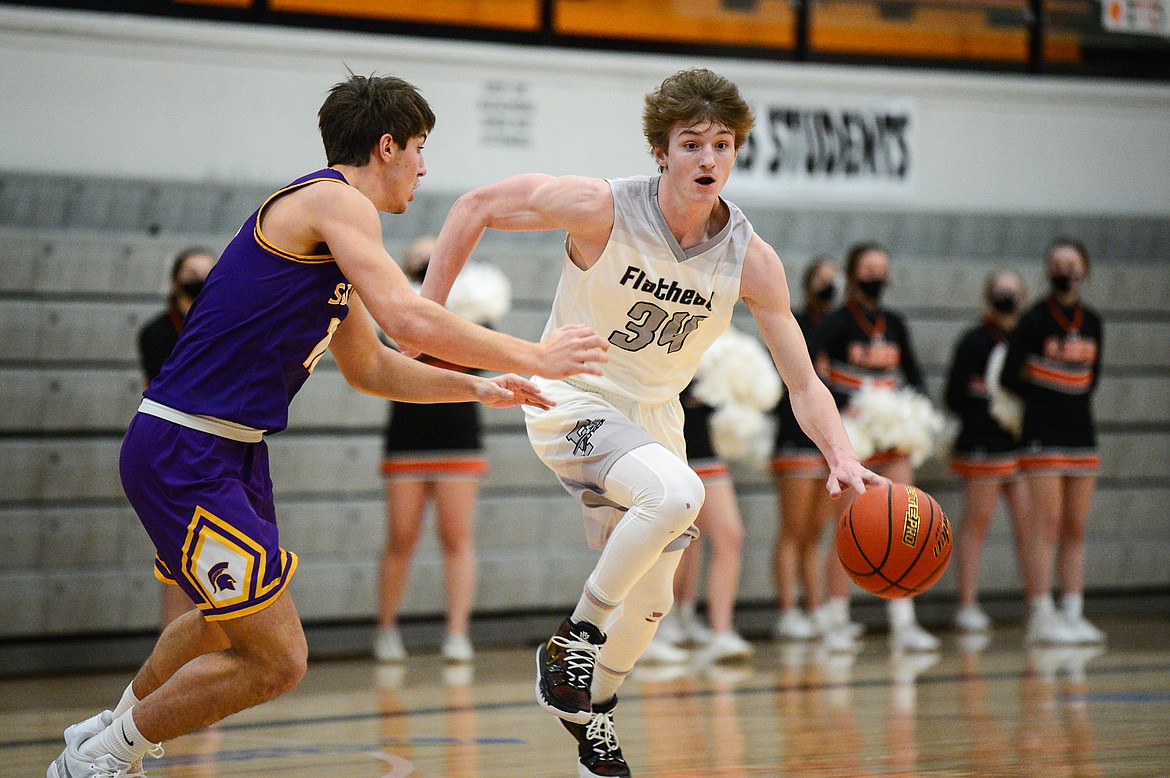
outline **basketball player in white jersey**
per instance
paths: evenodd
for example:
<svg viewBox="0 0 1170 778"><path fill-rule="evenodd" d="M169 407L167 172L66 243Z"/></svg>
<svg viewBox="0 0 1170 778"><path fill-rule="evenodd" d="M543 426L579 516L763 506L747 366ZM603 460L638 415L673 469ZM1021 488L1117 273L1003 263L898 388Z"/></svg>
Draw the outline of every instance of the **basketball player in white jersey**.
<svg viewBox="0 0 1170 778"><path fill-rule="evenodd" d="M707 70L688 70L671 76L645 98L643 125L661 175L607 180L570 176L520 175L468 193L456 202L439 236L421 294L441 303L485 230L567 230L562 272L547 329L575 321L593 326L611 345L604 374L536 382L558 405L550 410L526 410L527 431L536 453L583 504L588 541L602 552L575 610L538 653L537 702L560 718L579 743L579 776L630 776L612 726L616 692L672 605L672 579L684 547L698 533L692 524L704 499L702 483L686 463L679 392L691 381L702 354L728 327L737 298L747 303L790 393L796 417L831 466L827 489L832 496L886 481L861 466L847 438L831 395L814 372L799 326L792 315L784 268L776 252L755 233L740 209L720 197L755 118L734 84Z"/></svg>

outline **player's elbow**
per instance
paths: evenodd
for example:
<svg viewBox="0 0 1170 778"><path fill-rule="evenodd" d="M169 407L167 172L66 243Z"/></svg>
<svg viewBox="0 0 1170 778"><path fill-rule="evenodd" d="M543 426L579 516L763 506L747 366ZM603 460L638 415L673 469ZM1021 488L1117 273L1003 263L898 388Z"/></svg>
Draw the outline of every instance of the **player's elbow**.
<svg viewBox="0 0 1170 778"><path fill-rule="evenodd" d="M432 343L436 335L436 319L433 314L438 308L437 304L416 296L406 304L396 307L391 324L392 329L386 332L402 350L426 351L428 344Z"/></svg>
<svg viewBox="0 0 1170 778"><path fill-rule="evenodd" d="M492 214L491 207L492 199L488 192L483 189L476 189L461 195L454 203L448 215L448 220L460 224L464 228L478 233L491 226Z"/></svg>

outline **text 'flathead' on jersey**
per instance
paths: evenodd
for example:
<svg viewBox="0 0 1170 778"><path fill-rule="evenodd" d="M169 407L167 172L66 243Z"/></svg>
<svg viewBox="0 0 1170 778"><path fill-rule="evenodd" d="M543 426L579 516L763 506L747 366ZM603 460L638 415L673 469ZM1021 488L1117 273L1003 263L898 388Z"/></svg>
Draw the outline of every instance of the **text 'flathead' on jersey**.
<svg viewBox="0 0 1170 778"><path fill-rule="evenodd" d="M656 282L648 280L644 271L634 266L628 266L621 281L621 285L630 285L635 289L651 294L658 300L702 307L709 311L712 309L713 294L709 297L704 297L696 290L680 287L676 281L672 280L668 283L664 279L660 279Z"/></svg>

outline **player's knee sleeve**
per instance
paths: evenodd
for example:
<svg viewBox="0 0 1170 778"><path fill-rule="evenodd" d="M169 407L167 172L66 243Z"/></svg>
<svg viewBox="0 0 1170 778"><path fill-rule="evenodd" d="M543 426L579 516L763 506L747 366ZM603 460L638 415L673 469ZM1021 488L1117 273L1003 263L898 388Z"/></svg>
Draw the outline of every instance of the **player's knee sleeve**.
<svg viewBox="0 0 1170 778"><path fill-rule="evenodd" d="M593 693L598 700L613 694L652 640L660 621L670 610L673 600L673 578L683 552L662 553L656 562L633 586L624 600L618 618L607 630L607 641L601 650L599 665L609 670L613 677L595 677Z"/></svg>
<svg viewBox="0 0 1170 778"><path fill-rule="evenodd" d="M704 498L704 489L701 479L678 457L659 444L650 444L626 453L615 462L607 475L605 485L606 491L629 506L631 515L640 521L650 522L671 535L678 536L695 521Z"/></svg>
<svg viewBox="0 0 1170 778"><path fill-rule="evenodd" d="M669 612L673 603L673 581L681 551L664 555L637 583L623 602L623 612L640 621L656 623Z"/></svg>

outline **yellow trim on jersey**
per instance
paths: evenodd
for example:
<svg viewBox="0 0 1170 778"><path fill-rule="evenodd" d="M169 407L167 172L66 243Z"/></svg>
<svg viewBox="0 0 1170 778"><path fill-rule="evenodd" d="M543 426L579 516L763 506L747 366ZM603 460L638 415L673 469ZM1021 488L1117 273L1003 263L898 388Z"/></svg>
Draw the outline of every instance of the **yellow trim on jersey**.
<svg viewBox="0 0 1170 778"><path fill-rule="evenodd" d="M268 197L260 207L257 213L254 227L253 236L259 246L277 257L304 264L322 264L336 261L332 254L312 255L302 255L289 252L278 247L267 239L263 234L260 225L264 211L273 200L278 197L313 183L328 181L348 185L347 181L326 177L320 177L307 180L279 190Z"/></svg>

